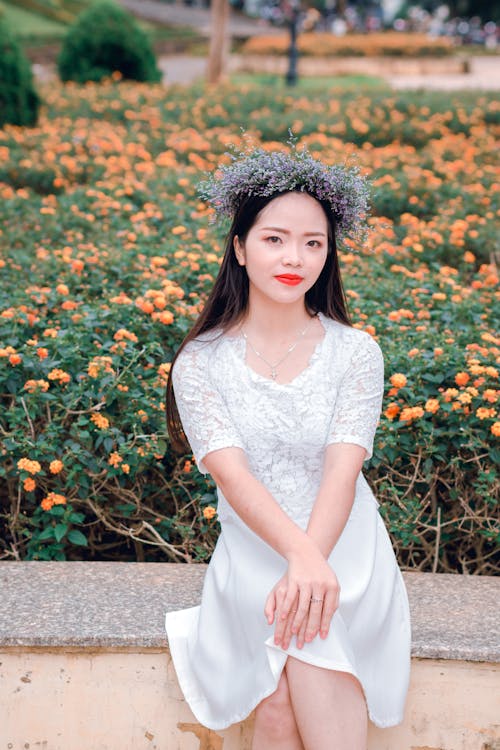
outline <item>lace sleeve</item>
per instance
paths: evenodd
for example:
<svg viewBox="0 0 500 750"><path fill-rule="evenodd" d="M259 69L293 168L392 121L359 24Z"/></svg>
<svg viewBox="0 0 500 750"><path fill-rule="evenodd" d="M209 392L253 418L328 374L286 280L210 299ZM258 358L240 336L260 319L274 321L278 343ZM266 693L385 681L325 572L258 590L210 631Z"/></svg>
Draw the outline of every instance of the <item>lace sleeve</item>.
<svg viewBox="0 0 500 750"><path fill-rule="evenodd" d="M210 372L210 346L190 342L181 353L175 363L172 374L175 398L183 428L190 445L199 470L203 474L209 473L203 463L203 458L210 452L227 447L244 447L241 437L229 414L222 393L211 383Z"/></svg>
<svg viewBox="0 0 500 750"><path fill-rule="evenodd" d="M368 460L372 455L374 434L379 420L384 388L384 370L383 355L377 342L367 335L366 339L353 353L348 367L341 381L330 426L327 444L342 442L353 443L364 447L367 453L364 460Z"/></svg>

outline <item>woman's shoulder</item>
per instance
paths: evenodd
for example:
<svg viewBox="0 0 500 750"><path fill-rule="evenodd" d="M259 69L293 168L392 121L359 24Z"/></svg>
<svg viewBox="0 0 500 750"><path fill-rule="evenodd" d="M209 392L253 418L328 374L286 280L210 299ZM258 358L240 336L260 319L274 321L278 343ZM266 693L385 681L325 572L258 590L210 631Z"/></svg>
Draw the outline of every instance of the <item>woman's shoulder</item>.
<svg viewBox="0 0 500 750"><path fill-rule="evenodd" d="M191 339L184 344L176 358L174 368L180 369L189 368L208 368L209 363L212 361L218 347L221 344L222 338L219 330L213 329L198 334L195 338Z"/></svg>

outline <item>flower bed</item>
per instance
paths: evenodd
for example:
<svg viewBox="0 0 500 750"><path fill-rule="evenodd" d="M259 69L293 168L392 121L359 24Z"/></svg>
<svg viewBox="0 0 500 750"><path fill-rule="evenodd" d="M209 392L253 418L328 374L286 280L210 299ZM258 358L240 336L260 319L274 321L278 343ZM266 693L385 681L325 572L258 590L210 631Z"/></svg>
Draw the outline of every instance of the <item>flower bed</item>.
<svg viewBox="0 0 500 750"><path fill-rule="evenodd" d="M14 559L200 560L209 557L217 532L214 486L197 472L191 457L172 455L165 431L163 397L170 358L197 313L218 269L223 232L208 224L207 207L197 199L195 184L222 159L230 143L241 143L240 122L257 141L272 147L286 140L289 126L310 150L328 162L355 161L374 181L372 230L364 248L343 246L342 261L353 319L380 341L386 360L386 396L368 477L374 486L402 565L423 570L498 573L494 550L499 538L497 514L500 419L498 411L500 340L492 322L498 318L498 281L494 261L499 176L494 141L500 110L493 95L462 94L443 101L441 95L326 92L309 97L248 86L240 90L228 87L205 94L200 88L178 89L110 81L102 85L52 87L43 92L47 104L39 128L5 128L0 134L0 557Z"/></svg>
<svg viewBox="0 0 500 750"><path fill-rule="evenodd" d="M349 57L366 57L385 56L408 57L439 57L452 54L454 50L452 40L448 38L434 38L425 34L394 32L338 35L325 32L307 32L299 34L297 43L300 54L305 56L324 57L336 56ZM289 35L285 33L257 36L247 40L242 48L242 54L261 55L284 55L288 53L290 42Z"/></svg>

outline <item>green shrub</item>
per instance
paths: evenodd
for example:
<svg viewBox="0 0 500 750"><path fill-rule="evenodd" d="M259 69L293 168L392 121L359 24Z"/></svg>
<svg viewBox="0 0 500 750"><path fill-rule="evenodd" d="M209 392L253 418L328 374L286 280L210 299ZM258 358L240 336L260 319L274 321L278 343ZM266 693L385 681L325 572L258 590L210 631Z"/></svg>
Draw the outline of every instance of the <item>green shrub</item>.
<svg viewBox="0 0 500 750"><path fill-rule="evenodd" d="M11 34L5 22L0 17L0 127L7 123L24 126L31 126L35 124L38 116L39 98L33 84L33 78L30 65L17 42Z"/></svg>
<svg viewBox="0 0 500 750"><path fill-rule="evenodd" d="M106 0L95 4L81 14L68 32L58 60L59 75L63 81L72 80L78 82L99 81L118 70L124 78L140 81L157 82L161 77L149 39L139 27L131 15L117 5Z"/></svg>

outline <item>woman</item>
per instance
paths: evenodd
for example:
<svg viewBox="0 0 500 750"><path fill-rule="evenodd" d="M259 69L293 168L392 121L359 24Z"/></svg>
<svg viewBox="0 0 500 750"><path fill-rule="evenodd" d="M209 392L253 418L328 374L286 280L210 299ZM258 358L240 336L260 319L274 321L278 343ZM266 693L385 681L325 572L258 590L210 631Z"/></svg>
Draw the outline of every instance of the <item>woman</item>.
<svg viewBox="0 0 500 750"><path fill-rule="evenodd" d="M220 271L202 314L174 358L167 395L168 426L174 445L186 449L182 427L201 472L211 474L217 486L221 533L206 574L201 606L165 615L171 653L182 690L197 719L208 728L223 729L255 712L254 750L365 750L368 716L380 727L401 722L409 674L410 628L406 592L377 503L360 470L371 453L383 392L383 359L378 345L368 334L350 325L338 264L336 237L358 232L366 212L367 188L357 171L322 165L306 152L272 153L258 150L222 168L202 189L218 213L233 218Z"/></svg>

